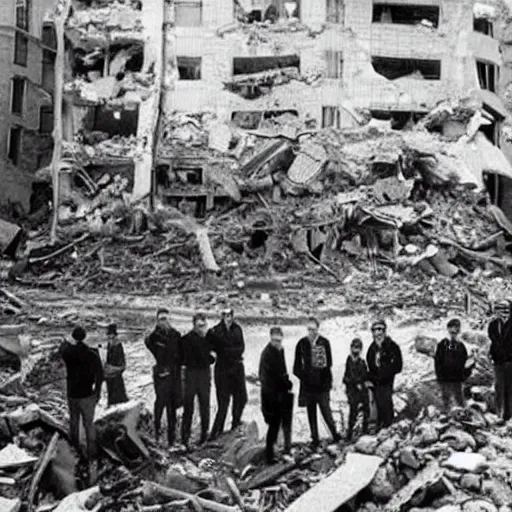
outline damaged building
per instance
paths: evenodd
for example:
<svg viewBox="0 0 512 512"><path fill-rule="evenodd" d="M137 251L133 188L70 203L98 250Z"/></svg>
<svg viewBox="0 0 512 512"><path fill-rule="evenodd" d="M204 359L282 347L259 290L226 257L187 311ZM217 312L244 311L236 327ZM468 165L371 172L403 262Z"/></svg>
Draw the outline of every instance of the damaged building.
<svg viewBox="0 0 512 512"><path fill-rule="evenodd" d="M0 76L0 111L2 115L0 126L0 164L2 172L3 187L0 193L0 203L4 205L9 202L19 204L24 209L28 208L30 193L31 174L37 169L47 164L51 160L53 119L52 99L54 83L54 64L56 48L55 34L53 24L46 18L46 14L53 6L53 0L34 2L30 0L10 1L1 0L2 19L0 26L0 61L2 65Z"/></svg>

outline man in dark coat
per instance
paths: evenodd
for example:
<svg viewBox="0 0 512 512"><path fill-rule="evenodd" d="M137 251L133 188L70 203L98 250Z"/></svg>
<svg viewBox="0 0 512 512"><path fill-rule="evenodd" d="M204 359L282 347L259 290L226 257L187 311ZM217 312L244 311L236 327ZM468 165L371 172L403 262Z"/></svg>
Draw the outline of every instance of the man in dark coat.
<svg viewBox="0 0 512 512"><path fill-rule="evenodd" d="M204 443L207 438L210 420L210 402L211 374L210 367L216 360L211 354L212 348L210 338L207 334L207 320L205 314L197 313L193 319L193 329L182 338L183 363L185 367L184 402L184 409L182 421L182 443L188 447L194 410L195 397L198 396L201 424L201 431L200 444Z"/></svg>
<svg viewBox="0 0 512 512"><path fill-rule="evenodd" d="M157 324L153 331L146 337L145 344L154 357L156 362L153 371L154 386L155 390L154 419L155 436L159 440L160 434L161 420L165 408L167 412L168 440L170 447L174 444L176 437L176 411L182 404L181 364L183 359L181 341L181 334L171 326L168 319L169 311L162 307L157 313Z"/></svg>
<svg viewBox="0 0 512 512"><path fill-rule="evenodd" d="M449 337L442 340L437 346L434 361L436 377L440 387L445 411L449 411L454 405L462 407L464 405L463 388L463 383L469 375L470 368L466 368L466 363L468 359L468 355L466 347L458 338L461 328L461 322L457 319L451 319L447 325Z"/></svg>
<svg viewBox="0 0 512 512"><path fill-rule="evenodd" d="M245 349L245 343L242 328L234 319L234 309L227 309L223 311L220 323L213 327L209 334L211 338L213 349L217 356L214 373L218 409L211 432L211 439L215 438L223 432L230 401L233 397L232 416L232 430L236 429L241 423L242 414L248 399L243 356Z"/></svg>
<svg viewBox="0 0 512 512"><path fill-rule="evenodd" d="M277 441L279 430L282 426L285 439L285 453L289 453L291 448L291 432L285 427L291 418L293 403L292 384L289 378L286 365L284 350L282 345L283 333L281 327L271 327L270 332L271 340L263 350L261 355L259 367L259 377L261 385L261 404L263 417L268 425L268 430L266 440L266 457L267 463L271 464L275 462L274 451L274 445Z"/></svg>
<svg viewBox="0 0 512 512"><path fill-rule="evenodd" d="M491 340L490 355L495 367L495 394L497 414L506 422L512 417L512 302L508 301L501 301L496 308L497 316L490 321L488 328L488 335Z"/></svg>
<svg viewBox="0 0 512 512"><path fill-rule="evenodd" d="M75 448L80 452L79 435L79 424L81 418L85 432L87 447L87 457L90 463L90 474L91 484L95 481L97 468L92 466L97 456L96 432L94 424L94 418L95 408L100 398L103 375L102 364L98 352L84 343L86 332L82 327L78 326L72 330L71 340L63 342L60 348L60 354L64 361L67 372L67 392L70 421L70 439Z"/></svg>
<svg viewBox="0 0 512 512"><path fill-rule="evenodd" d="M322 415L336 443L342 438L337 432L330 405L330 391L332 387L332 355L329 341L324 337L319 335L319 320L312 316L308 321L308 335L300 340L296 347L293 372L300 380L300 389L299 406L306 406L312 439L312 445L315 449L319 443L319 439L317 419L317 407L319 407Z"/></svg>
<svg viewBox="0 0 512 512"><path fill-rule="evenodd" d="M368 368L366 362L361 356L363 345L361 338L354 338L351 343L351 352L346 361L344 377L343 382L346 386L346 392L349 404L349 414L347 434L347 440L350 441L353 435L353 430L361 407L363 418L363 424L362 428L363 434L366 434L368 429L369 409L369 400L367 387L368 373Z"/></svg>
<svg viewBox="0 0 512 512"><path fill-rule="evenodd" d="M109 407L116 404L127 402L128 398L123 377L123 373L126 367L126 361L123 346L118 337L117 328L117 324L110 324L107 328L107 334L108 340L106 362L104 371L107 388L108 405Z"/></svg>
<svg viewBox="0 0 512 512"><path fill-rule="evenodd" d="M378 419L377 429L389 427L392 423L394 418L394 408L392 395L395 376L402 371L403 364L401 351L400 348L386 333L387 328L384 320L380 320L373 323L371 328L373 337L373 341L368 350L367 355L367 361L369 372L369 379L372 383L377 412Z"/></svg>

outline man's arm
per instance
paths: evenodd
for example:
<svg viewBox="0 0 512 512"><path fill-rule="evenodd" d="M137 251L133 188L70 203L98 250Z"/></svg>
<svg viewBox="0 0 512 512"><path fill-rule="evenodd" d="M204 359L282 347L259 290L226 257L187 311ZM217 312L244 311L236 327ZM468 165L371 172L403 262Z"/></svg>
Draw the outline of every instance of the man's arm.
<svg viewBox="0 0 512 512"><path fill-rule="evenodd" d="M345 385L349 385L352 383L352 379L349 370L349 357L347 357L344 374L342 381Z"/></svg>
<svg viewBox="0 0 512 512"><path fill-rule="evenodd" d="M398 344L394 343L394 350L395 354L394 359L393 370L395 375L401 372L403 368L403 360L401 350Z"/></svg>
<svg viewBox="0 0 512 512"><path fill-rule="evenodd" d="M146 336L145 340L145 344L148 349L152 354L155 358L156 356L156 341L152 333L151 333Z"/></svg>
<svg viewBox="0 0 512 512"><path fill-rule="evenodd" d="M300 342L300 341L296 344L295 355L293 370L293 374L298 378L301 380L303 377L304 371L302 359L301 355Z"/></svg>
<svg viewBox="0 0 512 512"><path fill-rule="evenodd" d="M236 341L236 345L233 351L236 357L242 358L243 355L245 350L245 343L244 336L242 328L238 325L237 332Z"/></svg>
<svg viewBox="0 0 512 512"><path fill-rule="evenodd" d="M435 356L434 357L434 367L436 376L439 377L441 371L442 351L442 345L443 341L439 342L436 348Z"/></svg>
<svg viewBox="0 0 512 512"><path fill-rule="evenodd" d="M330 343L328 339L325 339L325 343L327 362L327 366L328 368L332 368L332 364L333 364L331 347Z"/></svg>
<svg viewBox="0 0 512 512"><path fill-rule="evenodd" d="M97 350L93 350L91 348L93 370L95 374L95 380L94 393L98 402L101 395L101 389L102 383L104 379L103 373L103 369L101 361L99 354Z"/></svg>

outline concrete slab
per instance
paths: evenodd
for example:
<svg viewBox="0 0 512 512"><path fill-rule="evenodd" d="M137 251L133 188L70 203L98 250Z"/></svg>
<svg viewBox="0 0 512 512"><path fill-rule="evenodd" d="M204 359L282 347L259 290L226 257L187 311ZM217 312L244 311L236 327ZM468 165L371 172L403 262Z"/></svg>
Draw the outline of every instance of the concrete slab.
<svg viewBox="0 0 512 512"><path fill-rule="evenodd" d="M370 484L378 468L383 461L380 457L353 453L348 453L345 463L327 478L322 481L300 497L286 509L286 512L300 512L317 510L320 503L322 512L334 512L342 505L358 494L360 491Z"/></svg>

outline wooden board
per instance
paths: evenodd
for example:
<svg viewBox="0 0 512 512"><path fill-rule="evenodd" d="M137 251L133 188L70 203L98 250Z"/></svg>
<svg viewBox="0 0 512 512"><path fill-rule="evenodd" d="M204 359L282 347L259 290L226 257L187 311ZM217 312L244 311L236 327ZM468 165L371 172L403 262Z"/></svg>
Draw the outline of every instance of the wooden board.
<svg viewBox="0 0 512 512"><path fill-rule="evenodd" d="M317 510L321 507L322 512L334 512L342 505L358 494L361 490L368 486L372 480L378 468L383 461L380 457L373 456L354 453L348 453L344 464L328 477L323 480L300 497L287 508L285 512L305 512Z"/></svg>

